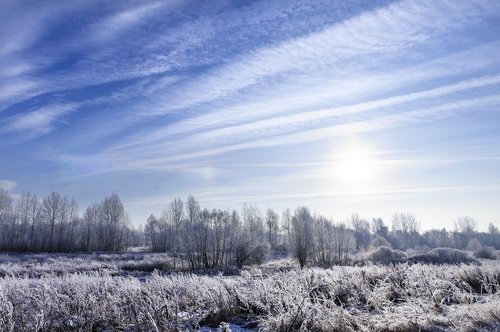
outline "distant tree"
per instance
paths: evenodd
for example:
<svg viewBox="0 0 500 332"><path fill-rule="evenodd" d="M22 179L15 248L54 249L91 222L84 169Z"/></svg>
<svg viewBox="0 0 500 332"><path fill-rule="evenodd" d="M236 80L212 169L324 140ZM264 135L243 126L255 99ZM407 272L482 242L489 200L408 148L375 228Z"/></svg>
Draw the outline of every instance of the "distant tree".
<svg viewBox="0 0 500 332"><path fill-rule="evenodd" d="M286 247L288 251L290 247L291 229L291 225L292 215L289 208L287 207L282 213L281 221L281 225L283 232L284 238L283 243Z"/></svg>
<svg viewBox="0 0 500 332"><path fill-rule="evenodd" d="M84 250L89 251L94 248L97 248L97 244L98 240L96 237L99 233L99 229L98 229L101 216L101 211L102 207L100 203L94 202L88 206L84 213L82 221L84 225L83 228L83 246Z"/></svg>
<svg viewBox="0 0 500 332"><path fill-rule="evenodd" d="M235 260L236 266L240 268L247 264L258 263L262 263L267 257L269 250L269 246L267 241L265 242L259 241L258 237L250 231L250 229L244 225L242 225L237 234L235 248Z"/></svg>
<svg viewBox="0 0 500 332"><path fill-rule="evenodd" d="M354 236L356 241L356 250L366 249L369 243L371 237L370 234L370 225L368 221L360 218L359 214L353 213L350 220L350 224L354 232Z"/></svg>
<svg viewBox="0 0 500 332"><path fill-rule="evenodd" d="M13 201L12 197L11 196L8 191L2 188L0 188L0 218L4 217L4 216L12 211Z"/></svg>
<svg viewBox="0 0 500 332"><path fill-rule="evenodd" d="M419 224L416 218L413 214L409 213L398 212L393 215L392 222L392 235L395 246L402 249L406 249L415 247L418 242L420 238L419 233Z"/></svg>
<svg viewBox="0 0 500 332"><path fill-rule="evenodd" d="M473 218L468 216L463 216L465 217L458 218L455 222L457 230L463 233L471 233L475 232L476 226L476 222Z"/></svg>
<svg viewBox="0 0 500 332"><path fill-rule="evenodd" d="M276 212L269 208L268 208L266 212L266 229L269 243L272 249L276 249L278 243L279 221L279 216Z"/></svg>
<svg viewBox="0 0 500 332"><path fill-rule="evenodd" d="M392 222L392 231L397 232L399 231L403 233L418 233L419 229L419 225L417 219L413 214L409 213L398 212L393 215Z"/></svg>
<svg viewBox="0 0 500 332"><path fill-rule="evenodd" d="M495 234L499 233L499 229L494 224L490 222L488 228L488 232L491 234Z"/></svg>
<svg viewBox="0 0 500 332"><path fill-rule="evenodd" d="M182 245L183 251L189 263L191 269L201 269L201 252L199 251L201 248L201 234L198 234L202 231L201 212L200 205L194 196L189 195L185 205L185 209L186 219L181 230Z"/></svg>
<svg viewBox="0 0 500 332"><path fill-rule="evenodd" d="M305 266L309 258L312 256L314 248L314 234L313 229L314 225L314 221L309 211L306 207L298 207L291 221L291 238L292 252L299 263L301 268Z"/></svg>
<svg viewBox="0 0 500 332"><path fill-rule="evenodd" d="M60 208L60 215L58 223L59 226L57 232L57 240L56 251L66 251L66 230L67 226L70 222L71 214L71 202L69 198L65 196L61 196L62 198Z"/></svg>
<svg viewBox="0 0 500 332"><path fill-rule="evenodd" d="M24 251L33 249L36 234L35 233L35 228L38 224L41 218L41 206L39 201L36 196L28 192L21 195L17 201L15 212L16 216L15 219L17 220L16 225L17 225L16 230L12 233L14 243L12 249Z"/></svg>
<svg viewBox="0 0 500 332"><path fill-rule="evenodd" d="M29 210L28 215L29 213L29 234L28 239L29 237L29 243L28 250L33 251L37 243L37 237L35 231L38 227L41 220L41 216L42 210L41 203L37 197L38 196L28 193L26 198Z"/></svg>
<svg viewBox="0 0 500 332"><path fill-rule="evenodd" d="M168 239L174 258L174 269L176 266L176 261L181 252L182 246L182 240L179 235L181 232L182 221L184 220L184 204L181 198L175 198L170 204L167 210L165 210L163 218L167 221L168 225L169 233ZM182 264L182 258L181 261Z"/></svg>
<svg viewBox="0 0 500 332"><path fill-rule="evenodd" d="M243 221L246 227L256 236L257 236L259 241L267 240L267 237L265 235L263 219L260 211L256 205L250 205L244 204L242 212Z"/></svg>
<svg viewBox="0 0 500 332"><path fill-rule="evenodd" d="M329 220L322 216L318 216L316 220L314 229L315 239L314 258L315 264L324 267L329 267L335 263L335 260L334 256L336 247L334 241L334 235L333 224Z"/></svg>
<svg viewBox="0 0 500 332"><path fill-rule="evenodd" d="M47 197L43 199L42 205L42 209L45 221L49 224L49 242L48 247L49 251L55 251L54 242L54 232L56 224L60 221L62 216L63 202L63 198L60 194L56 192L51 192Z"/></svg>
<svg viewBox="0 0 500 332"><path fill-rule="evenodd" d="M354 249L356 244L354 236L352 230L349 229L345 223L340 223L335 225L333 229L334 238L333 241L335 244L335 250L334 255L336 264L345 265L347 264L349 252Z"/></svg>
<svg viewBox="0 0 500 332"><path fill-rule="evenodd" d="M387 239L388 235L388 228L385 224L383 220L380 218L372 218L371 226L372 228L372 232L376 235L378 235L382 237Z"/></svg>
<svg viewBox="0 0 500 332"><path fill-rule="evenodd" d="M104 231L102 240L104 244L104 249L108 251L115 251L120 250L125 246L124 235L126 216L125 210L120 198L115 192L109 196L105 197L101 204L101 220L103 221Z"/></svg>
<svg viewBox="0 0 500 332"><path fill-rule="evenodd" d="M150 247L152 251L158 251L157 234L158 236L158 221L156 217L152 214L148 217L148 218L144 227L144 231L145 241L146 245Z"/></svg>
<svg viewBox="0 0 500 332"><path fill-rule="evenodd" d="M7 190L0 188L0 238L1 242L0 249L6 250L11 249L9 246L10 239L12 238L12 233L15 222L15 218L13 212L13 200L11 196Z"/></svg>
<svg viewBox="0 0 500 332"><path fill-rule="evenodd" d="M66 250L73 251L76 243L77 242L75 238L76 236L75 232L77 231L80 222L79 217L79 207L77 202L75 198L71 198L68 203L67 210L68 208L68 225L66 235Z"/></svg>
<svg viewBox="0 0 500 332"><path fill-rule="evenodd" d="M439 230L435 230L435 229L427 231L423 234L423 237L425 244L431 248L442 247L449 247L451 246L451 242L450 235L446 230L444 227L443 229Z"/></svg>

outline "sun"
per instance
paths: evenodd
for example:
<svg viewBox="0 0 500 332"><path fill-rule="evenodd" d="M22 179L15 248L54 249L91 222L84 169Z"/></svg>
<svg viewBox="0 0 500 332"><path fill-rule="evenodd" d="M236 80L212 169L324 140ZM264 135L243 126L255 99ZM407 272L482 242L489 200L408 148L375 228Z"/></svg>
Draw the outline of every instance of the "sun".
<svg viewBox="0 0 500 332"><path fill-rule="evenodd" d="M377 168L377 163L375 157L375 151L367 145L366 145L365 145L356 142L347 144L341 148L338 152L334 154L333 175L341 184L351 189L366 189L367 186L372 184L376 180Z"/></svg>

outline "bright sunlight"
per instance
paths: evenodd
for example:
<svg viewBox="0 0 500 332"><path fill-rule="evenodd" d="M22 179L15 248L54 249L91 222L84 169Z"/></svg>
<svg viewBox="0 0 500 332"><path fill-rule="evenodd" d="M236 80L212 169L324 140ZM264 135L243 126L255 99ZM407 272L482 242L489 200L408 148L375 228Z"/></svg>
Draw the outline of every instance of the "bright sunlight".
<svg viewBox="0 0 500 332"><path fill-rule="evenodd" d="M374 150L369 146L355 142L347 144L337 153L335 153L334 172L333 176L342 184L351 189L361 190L365 189L375 181L377 176L377 163Z"/></svg>

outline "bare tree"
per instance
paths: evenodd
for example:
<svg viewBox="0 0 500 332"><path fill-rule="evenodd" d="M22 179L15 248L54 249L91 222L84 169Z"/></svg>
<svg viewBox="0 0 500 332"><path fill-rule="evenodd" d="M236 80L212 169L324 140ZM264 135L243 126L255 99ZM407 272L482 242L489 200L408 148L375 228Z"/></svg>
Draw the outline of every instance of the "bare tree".
<svg viewBox="0 0 500 332"><path fill-rule="evenodd" d="M11 235L13 230L13 226L15 222L15 218L13 212L13 200L11 196L6 189L0 188L0 226L2 245L3 249L9 249L9 241L12 237Z"/></svg>
<svg viewBox="0 0 500 332"><path fill-rule="evenodd" d="M356 250L365 250L368 246L371 238L370 231L370 225L368 221L360 218L359 214L353 213L350 220L350 224L354 232L354 236L356 240Z"/></svg>
<svg viewBox="0 0 500 332"><path fill-rule="evenodd" d="M333 226L331 221L322 216L316 218L314 230L315 236L315 241L314 256L315 264L324 267L329 267L334 264L334 258L335 244L333 241Z"/></svg>
<svg viewBox="0 0 500 332"><path fill-rule="evenodd" d="M27 197L29 209L29 224L30 228L29 239L29 250L32 251L35 247L36 242L35 233L35 229L38 225L41 218L42 209L41 204L36 195L33 195L28 193L28 197Z"/></svg>
<svg viewBox="0 0 500 332"><path fill-rule="evenodd" d="M279 221L279 217L277 213L272 210L273 209L268 208L266 212L266 229L269 243L272 249L276 249L278 243Z"/></svg>
<svg viewBox="0 0 500 332"><path fill-rule="evenodd" d="M299 262L301 269L306 265L309 258L313 255L314 245L314 221L309 211L306 207L298 207L291 221L291 240L292 250L295 257Z"/></svg>
<svg viewBox="0 0 500 332"><path fill-rule="evenodd" d="M347 264L348 256L349 252L355 248L355 239L353 234L351 230L343 223L338 223L333 229L333 241L335 244L335 250L334 259L336 264L345 265Z"/></svg>
<svg viewBox="0 0 500 332"><path fill-rule="evenodd" d="M451 245L451 240L449 235L445 228L444 228L440 230L435 230L435 229L427 231L423 234L423 237L427 245L432 248L441 247L450 247Z"/></svg>
<svg viewBox="0 0 500 332"><path fill-rule="evenodd" d="M384 221L380 218L372 218L371 225L373 234L378 235L384 238L387 238L388 236L388 227L385 225Z"/></svg>
<svg viewBox="0 0 500 332"><path fill-rule="evenodd" d="M475 232L476 226L476 222L473 218L468 216L463 216L465 217L458 218L455 222L456 227L460 232L467 233L471 233Z"/></svg>
<svg viewBox="0 0 500 332"><path fill-rule="evenodd" d="M4 216L12 211L13 200L11 196L8 191L2 188L0 188L0 218L4 217Z"/></svg>
<svg viewBox="0 0 500 332"><path fill-rule="evenodd" d="M28 192L26 192L21 195L17 201L15 212L16 216L15 230L12 231L13 249L25 251L32 249L35 235L35 227L41 218L40 216L41 212L41 206L36 196Z"/></svg>
<svg viewBox="0 0 500 332"><path fill-rule="evenodd" d="M199 230L200 225L199 221L200 217L200 207L198 202L193 195L189 195L186 204L186 220L183 226L181 234L183 249L189 262L191 268L196 269L200 268L201 263L200 254L197 250L199 249L199 245L197 241L199 240L196 232Z"/></svg>
<svg viewBox="0 0 500 332"><path fill-rule="evenodd" d="M180 257L182 243L182 239L178 236L181 232L181 228L184 217L184 204L181 198L177 198L173 200L163 212L160 221L161 230L163 234L162 237L165 242L164 247L164 251L169 251L173 255L174 259L174 269L176 266L177 257L178 259L179 257L182 264L182 260Z"/></svg>
<svg viewBox="0 0 500 332"><path fill-rule="evenodd" d="M48 222L49 228L49 241L48 248L50 251L54 251L54 232L56 223L61 219L62 210L63 206L63 199L61 195L56 192L51 192L47 197L43 199L42 205L42 209L45 220Z"/></svg>
<svg viewBox="0 0 500 332"><path fill-rule="evenodd" d="M96 241L94 237L98 234L95 234L98 229L100 217L102 214L102 207L100 203L95 202L88 206L84 213L83 219L84 225L83 231L84 231L83 247L84 247L86 251L90 251L94 246Z"/></svg>
<svg viewBox="0 0 500 332"><path fill-rule="evenodd" d="M263 219L260 211L256 205L250 205L244 204L242 212L243 220L246 227L256 236L257 236L259 241L266 239L267 240L265 235L264 228Z"/></svg>
<svg viewBox="0 0 500 332"><path fill-rule="evenodd" d="M79 217L79 207L77 202L75 198L71 198L68 203L67 210L68 208L68 226L66 236L67 246L67 250L72 251L75 249L75 245L76 241L75 240L76 232L80 222Z"/></svg>
<svg viewBox="0 0 500 332"><path fill-rule="evenodd" d="M118 251L124 246L123 237L123 230L126 218L124 207L118 195L114 193L112 195L106 196L101 205L102 206L101 213L101 218L103 222L105 237L101 240L103 241L105 250Z"/></svg>
<svg viewBox="0 0 500 332"><path fill-rule="evenodd" d="M291 229L291 224L292 216L289 208L287 207L282 213L281 221L284 234L284 239L283 244L287 247L287 251L290 247Z"/></svg>
<svg viewBox="0 0 500 332"><path fill-rule="evenodd" d="M409 213L398 212L393 215L392 222L392 233L394 238L397 243L397 247L401 249L406 249L414 247L418 243L419 239L419 224L416 218L413 214Z"/></svg>

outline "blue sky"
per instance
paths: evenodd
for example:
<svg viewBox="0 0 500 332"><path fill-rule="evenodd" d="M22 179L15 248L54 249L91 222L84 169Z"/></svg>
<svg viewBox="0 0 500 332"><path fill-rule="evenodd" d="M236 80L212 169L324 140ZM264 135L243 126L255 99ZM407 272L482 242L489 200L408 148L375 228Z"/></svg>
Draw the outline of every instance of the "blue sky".
<svg viewBox="0 0 500 332"><path fill-rule="evenodd" d="M474 217L482 229L500 220L500 1L319 1L315 0L215 1L4 1L0 3L0 186L17 195L28 190L42 196L54 190L77 198L82 208L114 191L121 196L134 224L142 224L150 213L159 214L172 198L194 194L205 207L238 208L245 202L257 204L262 209L307 206L340 222L356 211L364 218L381 217L389 224L392 213L399 211L413 212L424 228L453 227L453 219L466 215Z"/></svg>

